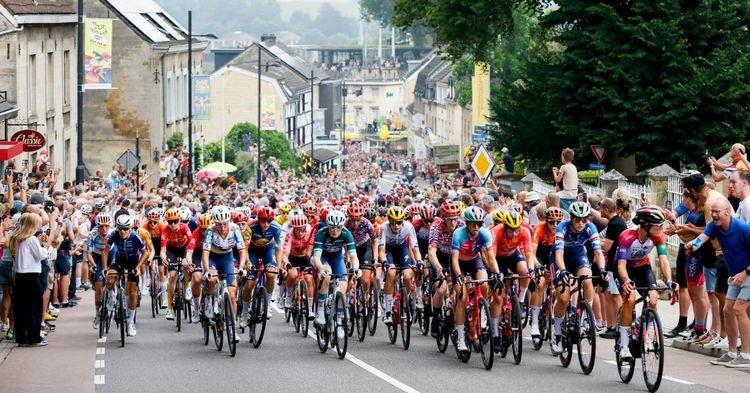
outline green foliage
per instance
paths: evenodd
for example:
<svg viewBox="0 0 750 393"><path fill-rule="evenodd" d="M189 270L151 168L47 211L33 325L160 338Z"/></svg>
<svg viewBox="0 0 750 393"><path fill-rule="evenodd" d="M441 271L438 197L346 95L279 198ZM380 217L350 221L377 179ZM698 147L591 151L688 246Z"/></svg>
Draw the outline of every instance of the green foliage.
<svg viewBox="0 0 750 393"><path fill-rule="evenodd" d="M181 149L184 145L184 143L183 134L179 132L175 132L167 141L167 145L169 149Z"/></svg>
<svg viewBox="0 0 750 393"><path fill-rule="evenodd" d="M248 183L251 178L255 178L255 174L257 170L255 163L257 158L250 156L252 155L248 152L239 151L241 152L237 152L235 165L236 165L238 169L236 173L234 174L237 180L242 183Z"/></svg>
<svg viewBox="0 0 750 393"><path fill-rule="evenodd" d="M369 22L377 22L383 27L389 26L394 13L394 0L359 0L359 3L362 19ZM408 33L411 37L415 46L419 47L430 46L434 38L434 33L432 29L420 23L414 23L407 27L401 26L395 26L400 28L402 32Z"/></svg>
<svg viewBox="0 0 750 393"><path fill-rule="evenodd" d="M289 142L284 134L274 130L263 130L261 135L262 139L262 158L265 163L272 156L277 159L282 169L297 169L301 165L301 161L290 147ZM236 165L236 159L244 149L243 136L247 136L250 147L257 142L257 128L253 123L244 122L235 124L226 136L226 148L227 162L231 163ZM230 149L232 153L232 157L230 161ZM220 144L219 146L219 156L220 154Z"/></svg>
<svg viewBox="0 0 750 393"><path fill-rule="evenodd" d="M599 178L604 174L604 170L583 170L578 172L578 177L580 181L589 184L597 184Z"/></svg>

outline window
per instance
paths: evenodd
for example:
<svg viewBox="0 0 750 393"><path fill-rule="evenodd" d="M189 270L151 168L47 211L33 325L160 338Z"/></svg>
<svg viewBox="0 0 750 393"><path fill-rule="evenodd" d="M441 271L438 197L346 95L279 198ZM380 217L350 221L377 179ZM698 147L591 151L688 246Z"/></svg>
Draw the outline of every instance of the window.
<svg viewBox="0 0 750 393"><path fill-rule="evenodd" d="M48 52L47 56L46 69L46 81L45 85L46 101L46 110L54 110L54 82L54 61L53 52Z"/></svg>
<svg viewBox="0 0 750 393"><path fill-rule="evenodd" d="M54 145L50 144L49 143L48 150L48 154L49 152L48 158L49 156L49 162L53 168L55 166L55 162L54 157L55 157L54 153L55 153ZM36 162L34 161L29 161L32 162Z"/></svg>
<svg viewBox="0 0 750 393"><path fill-rule="evenodd" d="M71 164L70 160L74 152L71 149L71 141L69 137L64 143L64 156L63 175L63 179L65 180L69 179L69 172Z"/></svg>
<svg viewBox="0 0 750 393"><path fill-rule="evenodd" d="M173 105L172 90L172 86L173 82L171 73L169 73L166 78L165 93L164 102L165 100L166 115L166 119L167 123L172 123L174 120L174 113L172 105Z"/></svg>
<svg viewBox="0 0 750 393"><path fill-rule="evenodd" d="M174 93L175 118L175 120L178 120L182 118L182 97L181 93L182 89L182 78L179 71L176 76L175 86Z"/></svg>
<svg viewBox="0 0 750 393"><path fill-rule="evenodd" d="M362 115L362 111L364 109L360 106L354 106L354 111L355 119L359 119Z"/></svg>
<svg viewBox="0 0 750 393"><path fill-rule="evenodd" d="M29 116L36 116L36 90L37 84L36 61L36 55L30 55L29 57L27 79L27 93L28 91L27 102L28 112Z"/></svg>
<svg viewBox="0 0 750 393"><path fill-rule="evenodd" d="M377 119L379 115L379 107L375 106L371 106L370 109L371 115L373 120L377 120Z"/></svg>
<svg viewBox="0 0 750 393"><path fill-rule="evenodd" d="M63 56L63 106L69 106L71 102L71 85L70 80L71 76L70 69L70 50L65 50Z"/></svg>
<svg viewBox="0 0 750 393"><path fill-rule="evenodd" d="M372 87L370 88L371 92L371 96L376 98L379 97L379 87Z"/></svg>

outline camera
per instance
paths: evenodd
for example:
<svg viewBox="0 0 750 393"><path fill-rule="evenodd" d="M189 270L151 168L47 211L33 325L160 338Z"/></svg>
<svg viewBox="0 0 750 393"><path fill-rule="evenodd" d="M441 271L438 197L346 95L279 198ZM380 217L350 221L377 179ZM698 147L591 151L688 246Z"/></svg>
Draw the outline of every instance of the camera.
<svg viewBox="0 0 750 393"><path fill-rule="evenodd" d="M46 200L44 203L44 210L48 213L53 213L56 207L53 201L49 200Z"/></svg>

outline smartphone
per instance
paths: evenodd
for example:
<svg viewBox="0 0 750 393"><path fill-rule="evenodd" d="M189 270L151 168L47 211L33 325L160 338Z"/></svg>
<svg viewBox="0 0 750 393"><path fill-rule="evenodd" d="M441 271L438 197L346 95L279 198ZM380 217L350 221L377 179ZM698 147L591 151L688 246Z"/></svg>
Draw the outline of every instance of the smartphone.
<svg viewBox="0 0 750 393"><path fill-rule="evenodd" d="M706 157L710 157L710 153L709 149L706 149L704 154L705 154Z"/></svg>
<svg viewBox="0 0 750 393"><path fill-rule="evenodd" d="M23 159L22 162L24 166L28 166L29 162L28 159Z"/></svg>
<svg viewBox="0 0 750 393"><path fill-rule="evenodd" d="M640 199L643 200L645 200L645 193L641 193L640 195Z"/></svg>
<svg viewBox="0 0 750 393"><path fill-rule="evenodd" d="M665 203L665 209L671 211L673 209L673 205L671 200L667 200Z"/></svg>

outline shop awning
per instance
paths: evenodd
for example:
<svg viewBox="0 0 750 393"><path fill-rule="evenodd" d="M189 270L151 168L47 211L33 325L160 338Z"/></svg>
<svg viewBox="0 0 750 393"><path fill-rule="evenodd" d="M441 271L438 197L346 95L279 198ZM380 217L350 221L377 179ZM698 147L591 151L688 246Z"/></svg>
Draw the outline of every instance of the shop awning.
<svg viewBox="0 0 750 393"><path fill-rule="evenodd" d="M23 143L19 142L4 141L0 141L0 161L5 161L10 160L17 156L23 152Z"/></svg>

